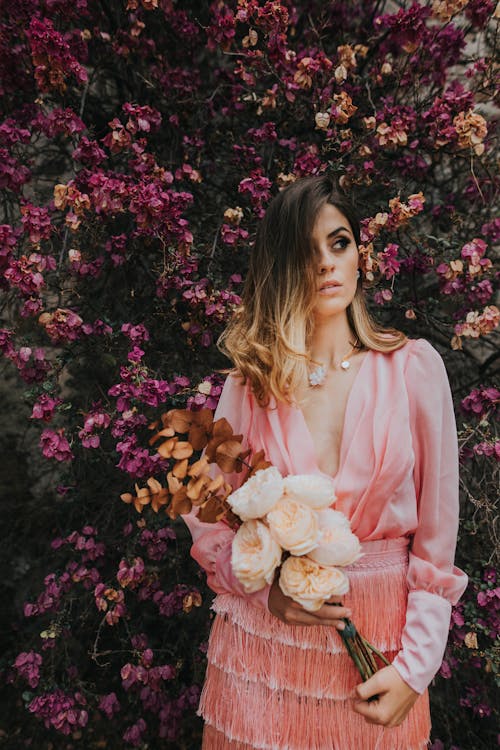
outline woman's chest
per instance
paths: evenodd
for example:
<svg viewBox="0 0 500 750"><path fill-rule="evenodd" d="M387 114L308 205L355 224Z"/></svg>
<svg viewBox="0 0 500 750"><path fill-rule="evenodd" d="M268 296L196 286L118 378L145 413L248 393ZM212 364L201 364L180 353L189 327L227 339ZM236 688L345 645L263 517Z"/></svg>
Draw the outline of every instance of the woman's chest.
<svg viewBox="0 0 500 750"><path fill-rule="evenodd" d="M324 386L310 390L301 408L305 423L309 431L314 448L318 467L321 471L331 476L336 475L340 465L342 443L345 431L346 415L351 392L360 364L359 362L351 371L332 372Z"/></svg>

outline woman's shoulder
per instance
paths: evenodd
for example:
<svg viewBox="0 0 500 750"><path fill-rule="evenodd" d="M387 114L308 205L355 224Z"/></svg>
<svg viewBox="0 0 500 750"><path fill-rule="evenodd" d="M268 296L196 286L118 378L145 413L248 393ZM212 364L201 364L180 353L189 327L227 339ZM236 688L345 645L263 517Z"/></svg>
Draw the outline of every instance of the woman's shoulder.
<svg viewBox="0 0 500 750"><path fill-rule="evenodd" d="M407 337L401 345L394 349L388 351L372 350L382 354L392 355L398 353L401 355L406 355L436 357L442 358L439 352L427 339L421 337L417 338L413 338Z"/></svg>
<svg viewBox="0 0 500 750"><path fill-rule="evenodd" d="M442 356L438 349L427 339L421 337L414 339L408 339L407 343L409 356L422 358L425 360L439 362L443 362Z"/></svg>
<svg viewBox="0 0 500 750"><path fill-rule="evenodd" d="M411 380L414 385L425 389L434 385L441 380L448 380L447 370L442 356L438 349L427 339L420 337L415 339L408 339L405 346L407 349L407 355L404 368L407 380Z"/></svg>
<svg viewBox="0 0 500 750"><path fill-rule="evenodd" d="M402 367L404 373L418 373L422 375L433 375L446 373L446 370L442 355L428 340L422 337L414 338L408 337L400 346L389 351L383 351L371 349L372 354L385 358L398 369Z"/></svg>

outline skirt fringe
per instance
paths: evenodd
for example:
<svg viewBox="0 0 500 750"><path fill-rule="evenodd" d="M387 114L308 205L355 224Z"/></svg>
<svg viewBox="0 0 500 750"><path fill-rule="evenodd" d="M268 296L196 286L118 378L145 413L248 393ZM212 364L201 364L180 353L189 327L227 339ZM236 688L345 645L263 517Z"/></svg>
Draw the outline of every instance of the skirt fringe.
<svg viewBox="0 0 500 750"><path fill-rule="evenodd" d="M337 630L329 626L289 626L268 612L252 605L243 597L222 593L216 597L212 606L216 614L211 631L207 655L207 672L198 710L205 722L202 750L422 750L427 747L430 731L430 715L427 689L418 699L402 725L390 729L370 724L352 708L355 686L362 680L345 649ZM377 544L364 543L365 556L354 565L347 568L351 589L343 602L352 609L354 622L361 633L391 661L401 647L401 634L405 620L407 596L406 572L408 559L406 539L396 539Z"/></svg>

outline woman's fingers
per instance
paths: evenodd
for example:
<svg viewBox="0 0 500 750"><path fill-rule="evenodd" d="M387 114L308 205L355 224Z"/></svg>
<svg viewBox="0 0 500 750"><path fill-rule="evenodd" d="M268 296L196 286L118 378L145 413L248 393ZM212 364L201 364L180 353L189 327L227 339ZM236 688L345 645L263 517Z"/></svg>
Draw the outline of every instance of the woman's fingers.
<svg viewBox="0 0 500 750"><path fill-rule="evenodd" d="M322 605L320 609L314 612L310 612L304 609L302 605L292 599L284 594L279 586L276 578L271 587L268 602L268 607L271 613L283 622L292 625L308 625L333 626L340 630L344 629L345 625L343 619L351 616L351 612L349 608L343 606L341 597L333 597Z"/></svg>
<svg viewBox="0 0 500 750"><path fill-rule="evenodd" d="M339 619L348 618L352 616L352 611L348 608L343 606L330 604L325 603L321 608L314 613L318 617L322 619Z"/></svg>
<svg viewBox="0 0 500 750"><path fill-rule="evenodd" d="M308 612L295 602L288 607L284 613L285 622L292 624L317 625L333 626L340 630L344 629L344 624L343 619L351 616L351 611L347 608L334 605L329 605L325 604L318 610L314 612Z"/></svg>

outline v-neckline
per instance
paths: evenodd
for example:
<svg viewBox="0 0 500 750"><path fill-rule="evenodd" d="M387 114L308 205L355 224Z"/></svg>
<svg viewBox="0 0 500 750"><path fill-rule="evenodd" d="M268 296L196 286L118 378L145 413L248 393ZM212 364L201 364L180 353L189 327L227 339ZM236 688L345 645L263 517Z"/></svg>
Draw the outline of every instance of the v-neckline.
<svg viewBox="0 0 500 750"><path fill-rule="evenodd" d="M345 449L346 427L348 424L348 415L353 392L360 379L364 367L366 362L373 350L368 348L354 378L348 393L344 414L340 443L338 464L336 473L332 475L325 472L320 469L316 453L316 447L301 407L297 406L297 410L302 421L305 435L309 445L309 450L316 469L321 474L334 480L338 478L343 466Z"/></svg>

